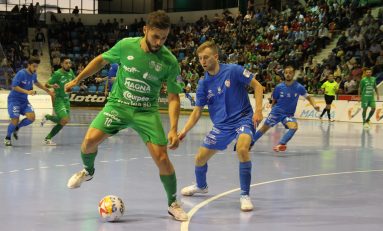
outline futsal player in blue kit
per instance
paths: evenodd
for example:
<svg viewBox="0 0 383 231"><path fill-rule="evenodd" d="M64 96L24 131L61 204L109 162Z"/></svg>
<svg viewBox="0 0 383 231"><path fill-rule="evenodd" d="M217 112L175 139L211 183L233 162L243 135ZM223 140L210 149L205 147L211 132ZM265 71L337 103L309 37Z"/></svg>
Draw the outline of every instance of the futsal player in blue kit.
<svg viewBox="0 0 383 231"><path fill-rule="evenodd" d="M286 66L284 69L284 76L285 80L281 83L276 86L272 94L272 108L270 113L261 128L256 132L254 137L256 142L266 131L280 122L289 130L283 135L278 144L272 149L277 152L284 151L287 149L286 144L294 135L298 128L297 120L294 116L296 109L299 96L304 96L310 103L317 112L321 109L317 106L313 98L307 92L304 86L300 84L293 79L295 74L295 69L291 66Z"/></svg>
<svg viewBox="0 0 383 231"><path fill-rule="evenodd" d="M28 60L28 64L27 68L18 71L12 81L12 89L8 97L8 111L11 121L8 127L6 137L4 141L5 146L12 146L11 139L12 134L17 141L18 137L18 130L22 127L27 126L35 121L35 114L32 106L28 100L28 95L35 95L37 91L33 90L33 85L35 85L48 93L52 97L54 97L54 94L38 81L36 71L37 71L40 60L32 58ZM20 115L25 115L26 117L19 124L19 119Z"/></svg>
<svg viewBox="0 0 383 231"><path fill-rule="evenodd" d="M108 72L107 76L103 78L96 78L96 82L101 83L99 82L107 81L107 92L111 92L113 84L116 78L117 70L118 72L119 65L118 63L114 63L112 64L111 64L109 69Z"/></svg>
<svg viewBox="0 0 383 231"><path fill-rule="evenodd" d="M262 108L263 86L255 79L255 75L248 71L241 66L233 64L220 64L218 60L218 46L209 40L198 47L197 52L200 63L205 71L205 77L199 81L196 96L196 105L184 127L179 134L179 139L183 139L189 130L196 124L200 117L203 107L207 104L211 119L214 125L212 129L206 136L195 157L195 174L197 184L183 188L181 192L184 196L191 196L197 193L208 193L208 188L206 179L206 175L208 168L207 161L219 150L225 150L232 141L236 138L236 150L240 161L239 168L240 183L241 189L240 205L242 211L249 211L253 210L253 205L249 197L251 178L251 172L252 164L250 159L249 150L253 142L253 136L255 132L256 125L262 121ZM248 85L254 88L254 92L256 104L256 109L254 114L249 98L247 90Z"/></svg>

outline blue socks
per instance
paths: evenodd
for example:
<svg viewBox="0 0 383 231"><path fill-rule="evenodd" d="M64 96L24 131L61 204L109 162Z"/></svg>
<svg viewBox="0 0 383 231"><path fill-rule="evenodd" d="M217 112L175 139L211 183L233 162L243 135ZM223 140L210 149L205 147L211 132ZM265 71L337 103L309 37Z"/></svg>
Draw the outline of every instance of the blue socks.
<svg viewBox="0 0 383 231"><path fill-rule="evenodd" d="M10 138L12 134L16 128L16 126L14 124L10 123L7 130L7 134L6 138L9 139L10 139Z"/></svg>
<svg viewBox="0 0 383 231"><path fill-rule="evenodd" d="M18 124L18 128L19 128L30 125L30 124L34 122L26 118L25 118Z"/></svg>
<svg viewBox="0 0 383 231"><path fill-rule="evenodd" d="M288 130L281 139L279 143L285 145L294 135L297 130L295 129L288 129Z"/></svg>
<svg viewBox="0 0 383 231"><path fill-rule="evenodd" d="M251 179L251 173L252 165L251 161L247 161L249 162L240 162L239 167L240 186L241 190L241 195L249 195Z"/></svg>
<svg viewBox="0 0 383 231"><path fill-rule="evenodd" d="M206 176L207 171L208 169L208 165L206 164L203 166L195 166L195 174L197 183L197 187L203 189L207 187Z"/></svg>

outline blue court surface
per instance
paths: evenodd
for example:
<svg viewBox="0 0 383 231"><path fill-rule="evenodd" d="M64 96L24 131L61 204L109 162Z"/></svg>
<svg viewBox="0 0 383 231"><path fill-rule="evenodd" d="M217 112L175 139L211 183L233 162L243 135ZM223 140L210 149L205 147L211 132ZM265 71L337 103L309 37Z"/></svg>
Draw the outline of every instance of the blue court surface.
<svg viewBox="0 0 383 231"><path fill-rule="evenodd" d="M285 153L275 153L272 149L286 129L279 125L272 129L257 142L251 153L253 163L251 196L256 210L249 212L241 212L239 206L239 186L238 159L233 151L233 142L226 151L220 152L209 161L208 183L210 192L201 196L179 198L191 218L183 223L173 220L167 213L167 201L156 167L139 136L133 130L127 129L105 141L99 148L94 179L84 183L79 189L68 189L65 184L72 174L82 169L80 146L88 125L96 114L96 110L72 109L72 122L53 139L58 146L43 146L42 141L54 125L48 123L42 128L37 122L31 126L21 129L18 140L13 142L14 147L0 146L0 230L49 231L53 230L94 231L143 230L202 230L207 231L240 230L343 231L358 230L383 231L383 126L373 124L369 130L364 130L361 124L336 122L299 120L299 129ZM203 117L176 151L168 152L175 167L178 180L178 191L194 182L194 155L202 140L211 127L209 117ZM109 193L121 197L125 203L126 211L120 222L112 223L102 222L99 218L97 207L100 199ZM8 121L1 121L0 132L5 136ZM162 117L166 130L170 123L165 113ZM179 128L185 124L187 116L181 116Z"/></svg>

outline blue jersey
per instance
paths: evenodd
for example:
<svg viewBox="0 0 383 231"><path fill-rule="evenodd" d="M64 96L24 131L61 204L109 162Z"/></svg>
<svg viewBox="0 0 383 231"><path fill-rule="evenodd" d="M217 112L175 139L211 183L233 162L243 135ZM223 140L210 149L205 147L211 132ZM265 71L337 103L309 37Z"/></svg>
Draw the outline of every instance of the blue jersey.
<svg viewBox="0 0 383 231"><path fill-rule="evenodd" d="M33 89L33 85L37 82L37 77L36 73L32 74L31 74L25 69L21 69L23 70L18 71L12 81L12 87L16 87L17 86L26 90L31 90ZM18 101L23 102L28 100L28 95L24 93L18 92L12 89L8 97L9 102L10 101Z"/></svg>
<svg viewBox="0 0 383 231"><path fill-rule="evenodd" d="M119 65L117 63L113 63L110 68L108 72L108 90L111 91L113 83L111 79L112 77L116 77L117 72Z"/></svg>
<svg viewBox="0 0 383 231"><path fill-rule="evenodd" d="M300 95L305 96L307 95L307 92L304 86L295 81L292 85L288 86L284 83L284 82L277 85L274 90L272 96L273 99L277 101L275 105L272 108L271 113L276 114L281 114L291 116L293 116L296 110L298 100Z"/></svg>
<svg viewBox="0 0 383 231"><path fill-rule="evenodd" d="M209 75L206 71L205 78L199 81L196 96L196 106L204 107L207 104L210 116L210 117L215 126L219 127L222 125L228 126L237 124L242 117L252 117L253 111L250 103L246 86L249 85L254 75L241 66L233 64L220 64L220 71L214 76Z"/></svg>

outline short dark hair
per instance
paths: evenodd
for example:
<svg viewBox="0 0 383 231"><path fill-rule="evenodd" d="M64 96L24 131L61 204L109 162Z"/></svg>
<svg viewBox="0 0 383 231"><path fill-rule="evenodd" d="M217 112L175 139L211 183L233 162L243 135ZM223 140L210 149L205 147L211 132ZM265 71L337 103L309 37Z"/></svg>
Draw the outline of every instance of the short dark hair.
<svg viewBox="0 0 383 231"><path fill-rule="evenodd" d="M155 11L148 14L148 18L147 21L146 26L159 29L166 29L170 28L171 24L170 22L170 18L165 11L161 10L157 10L159 11Z"/></svg>
<svg viewBox="0 0 383 231"><path fill-rule="evenodd" d="M28 62L29 65L34 64L40 64L40 59L33 57L29 59Z"/></svg>
<svg viewBox="0 0 383 231"><path fill-rule="evenodd" d="M67 56L63 56L61 57L60 58L60 63L64 63L63 62L68 59L70 60L71 59Z"/></svg>

